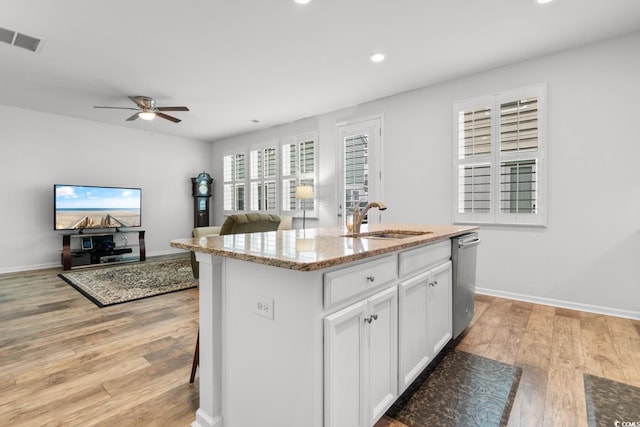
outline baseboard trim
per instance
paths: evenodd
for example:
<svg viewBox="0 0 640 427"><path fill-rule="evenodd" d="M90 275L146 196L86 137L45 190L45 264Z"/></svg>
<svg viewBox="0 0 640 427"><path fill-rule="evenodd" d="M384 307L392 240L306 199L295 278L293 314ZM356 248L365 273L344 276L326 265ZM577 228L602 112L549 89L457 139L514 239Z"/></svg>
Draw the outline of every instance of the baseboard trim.
<svg viewBox="0 0 640 427"><path fill-rule="evenodd" d="M59 263L36 264L34 265L20 266L4 268L0 268L0 274L23 272L36 270L40 270L52 268L62 268L61 264Z"/></svg>
<svg viewBox="0 0 640 427"><path fill-rule="evenodd" d="M636 320L640 320L640 311L633 311L593 305L568 301L547 298L528 295L504 291L500 291L481 287L476 287L476 293L484 295L539 304L544 305L581 311Z"/></svg>
<svg viewBox="0 0 640 427"><path fill-rule="evenodd" d="M208 414L200 408L195 412L196 419L191 425L191 427L222 427L222 417L218 415L218 416L213 417Z"/></svg>

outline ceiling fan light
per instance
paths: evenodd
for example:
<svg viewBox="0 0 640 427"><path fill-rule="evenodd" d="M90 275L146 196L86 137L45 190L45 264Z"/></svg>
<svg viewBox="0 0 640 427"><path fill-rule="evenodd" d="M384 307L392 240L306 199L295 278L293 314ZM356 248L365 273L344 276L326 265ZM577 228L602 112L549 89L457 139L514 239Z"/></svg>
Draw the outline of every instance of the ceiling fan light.
<svg viewBox="0 0 640 427"><path fill-rule="evenodd" d="M385 55L382 53L375 53L369 57L371 61L375 63L379 63L385 60Z"/></svg>
<svg viewBox="0 0 640 427"><path fill-rule="evenodd" d="M137 115L143 120L148 120L146 121L152 120L154 119L156 115L155 112L148 111L144 111L142 112L141 112Z"/></svg>

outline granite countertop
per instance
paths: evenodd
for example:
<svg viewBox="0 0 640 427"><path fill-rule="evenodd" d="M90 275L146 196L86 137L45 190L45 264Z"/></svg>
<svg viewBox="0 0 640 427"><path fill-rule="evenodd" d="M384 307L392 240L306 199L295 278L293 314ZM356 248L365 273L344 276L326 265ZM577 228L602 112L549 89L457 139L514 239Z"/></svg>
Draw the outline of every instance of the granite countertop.
<svg viewBox="0 0 640 427"><path fill-rule="evenodd" d="M370 257L376 256L457 236L478 230L478 226L393 224L362 225L360 237L344 237L348 230L344 227L316 228L301 230L286 230L258 233L229 235L212 237L176 239L169 242L172 247L301 271L310 271L322 269ZM382 231L408 235L408 237L387 239L367 238L366 235ZM410 234L419 232L424 234Z"/></svg>

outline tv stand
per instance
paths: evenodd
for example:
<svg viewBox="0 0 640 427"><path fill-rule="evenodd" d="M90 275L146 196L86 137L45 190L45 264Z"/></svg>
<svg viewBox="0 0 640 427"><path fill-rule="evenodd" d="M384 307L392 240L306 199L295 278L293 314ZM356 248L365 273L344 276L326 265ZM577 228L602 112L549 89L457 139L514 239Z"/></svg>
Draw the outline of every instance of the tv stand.
<svg viewBox="0 0 640 427"><path fill-rule="evenodd" d="M85 230L76 234L63 234L62 257L63 270L67 271L77 267L82 267L106 263L141 261L146 261L145 234L145 230L131 231L124 231L119 230L108 232L88 232ZM138 242L139 256L135 257L131 256L124 259L123 255L132 254L134 250L130 247L118 247L112 238L127 233L138 233ZM84 238L90 238L98 242L113 242L112 245L105 244L93 246L90 248L83 248L81 243L77 245L72 243L72 240Z"/></svg>

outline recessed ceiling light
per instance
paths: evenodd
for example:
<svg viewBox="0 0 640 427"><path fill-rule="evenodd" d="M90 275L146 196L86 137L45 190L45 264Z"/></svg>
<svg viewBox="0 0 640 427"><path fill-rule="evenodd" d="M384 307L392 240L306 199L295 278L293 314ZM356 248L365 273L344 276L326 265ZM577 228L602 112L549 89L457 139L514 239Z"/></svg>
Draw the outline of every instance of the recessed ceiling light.
<svg viewBox="0 0 640 427"><path fill-rule="evenodd" d="M305 5L311 2L311 0L294 0L297 4L304 5Z"/></svg>
<svg viewBox="0 0 640 427"><path fill-rule="evenodd" d="M377 63L384 61L385 57L385 55L381 53L376 53L372 55L371 54L370 59L371 61Z"/></svg>
<svg viewBox="0 0 640 427"><path fill-rule="evenodd" d="M544 4L549 3L554 0L537 0L535 1L539 4Z"/></svg>

